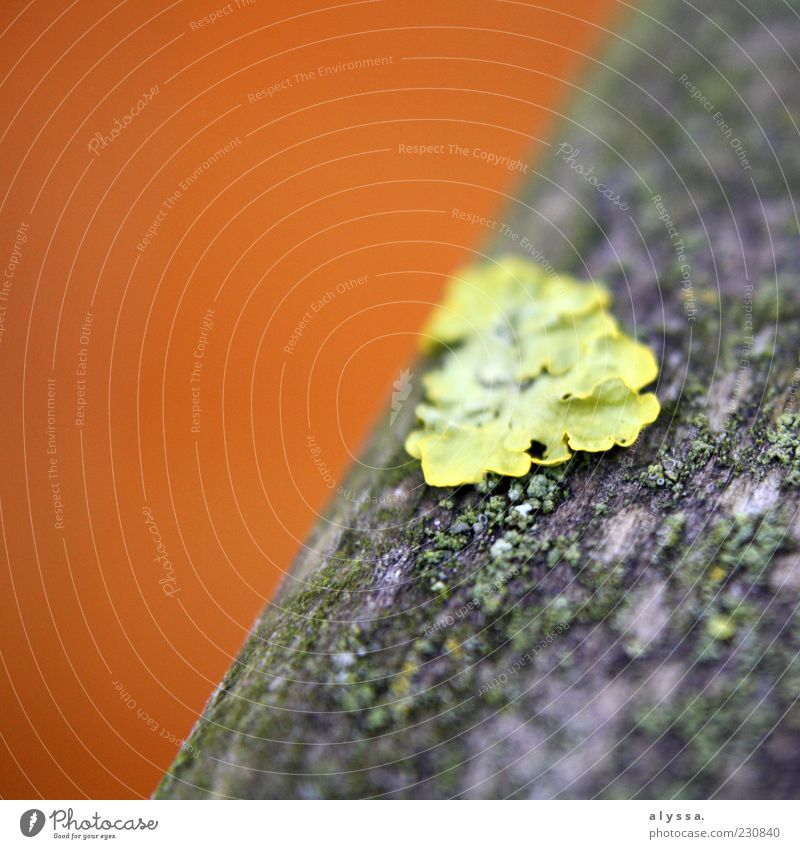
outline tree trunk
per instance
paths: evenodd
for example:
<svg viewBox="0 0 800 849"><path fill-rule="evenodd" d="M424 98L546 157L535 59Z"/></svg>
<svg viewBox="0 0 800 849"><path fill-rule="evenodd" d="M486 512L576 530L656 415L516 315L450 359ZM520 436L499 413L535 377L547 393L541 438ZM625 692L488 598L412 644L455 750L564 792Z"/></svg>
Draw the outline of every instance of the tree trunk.
<svg viewBox="0 0 800 849"><path fill-rule="evenodd" d="M157 791L157 797L272 797L795 798L800 790L800 661L798 525L800 458L798 341L800 337L799 226L793 195L800 181L798 68L789 53L800 41L799 0L661 0L629 13L626 28L553 141L552 154L503 219L556 269L606 281L615 292L615 314L659 355L661 415L632 448L578 456L566 466L455 489L430 489L403 450L427 359L414 368L416 390L394 423L381 425L342 494L316 530ZM523 249L508 233L499 235L492 253Z"/></svg>

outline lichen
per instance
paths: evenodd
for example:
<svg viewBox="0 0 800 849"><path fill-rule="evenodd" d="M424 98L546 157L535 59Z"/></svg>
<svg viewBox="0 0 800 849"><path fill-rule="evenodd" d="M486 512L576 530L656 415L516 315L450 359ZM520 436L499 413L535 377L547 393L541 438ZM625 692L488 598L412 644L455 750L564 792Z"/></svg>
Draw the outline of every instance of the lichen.
<svg viewBox="0 0 800 849"><path fill-rule="evenodd" d="M767 432L768 443L763 456L765 462L775 462L787 469L784 481L788 486L795 487L800 486L800 416L796 413L784 413L777 422L777 427Z"/></svg>
<svg viewBox="0 0 800 849"><path fill-rule="evenodd" d="M456 346L444 356L441 367L428 373L424 379L427 401L416 408L423 426L407 436L406 450L421 461L426 481L433 486L454 486L482 481L489 472L516 477L528 474L532 464L551 466L569 461L573 451L597 452L634 443L642 428L656 420L660 407L654 394L639 391L656 378L658 368L651 350L624 334L605 309L611 298L603 285L578 282L566 276L548 277L537 264L513 257L469 270L453 280L444 304L435 313L424 336L428 347L436 343Z"/></svg>

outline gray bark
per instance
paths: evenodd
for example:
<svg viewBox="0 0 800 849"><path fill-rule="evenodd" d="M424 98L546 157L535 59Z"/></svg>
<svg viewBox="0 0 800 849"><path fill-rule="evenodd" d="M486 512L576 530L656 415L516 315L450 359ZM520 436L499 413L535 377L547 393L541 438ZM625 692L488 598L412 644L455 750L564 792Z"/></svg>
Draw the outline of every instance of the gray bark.
<svg viewBox="0 0 800 849"><path fill-rule="evenodd" d="M183 751L157 790L157 797L412 797L795 798L800 791L800 662L798 524L800 453L797 406L800 311L798 219L794 198L800 179L800 75L792 55L800 41L800 2L663 0L633 11L554 138L554 146L502 220L529 240L555 269L604 280L615 290L615 314L659 353L662 414L631 449L575 457L566 467L454 490L431 489L402 451L417 393L394 422L381 424L341 496L315 530L286 581L208 705ZM579 150L576 160L620 196L615 204L566 162L561 142ZM519 246L501 235L491 251L500 254ZM413 370L419 392L419 376L433 363L422 360Z"/></svg>

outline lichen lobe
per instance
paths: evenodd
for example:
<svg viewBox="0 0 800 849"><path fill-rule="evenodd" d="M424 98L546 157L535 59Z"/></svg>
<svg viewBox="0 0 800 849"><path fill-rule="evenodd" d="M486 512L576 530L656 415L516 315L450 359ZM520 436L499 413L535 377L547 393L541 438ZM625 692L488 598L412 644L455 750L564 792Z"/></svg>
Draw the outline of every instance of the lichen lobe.
<svg viewBox="0 0 800 849"><path fill-rule="evenodd" d="M563 275L548 276L537 264L517 257L506 257L486 265L475 266L452 278L444 303L435 312L422 335L427 350L445 349L440 366L424 378L426 400L415 410L422 425L408 436L405 450L420 461L427 484L437 487L481 482L489 472L516 477L528 474L533 464L551 466L567 462L575 451L596 452L633 444L643 427L656 420L660 409L656 395L641 392L659 373L653 351L625 334L607 310L612 298L602 283L583 283Z"/></svg>

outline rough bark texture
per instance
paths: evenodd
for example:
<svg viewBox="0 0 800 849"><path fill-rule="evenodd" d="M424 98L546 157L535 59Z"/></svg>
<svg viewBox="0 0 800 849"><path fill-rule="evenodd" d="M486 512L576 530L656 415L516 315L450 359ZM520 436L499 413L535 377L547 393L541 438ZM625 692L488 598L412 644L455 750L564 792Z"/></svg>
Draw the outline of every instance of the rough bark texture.
<svg viewBox="0 0 800 849"><path fill-rule="evenodd" d="M291 574L207 707L189 742L156 792L158 797L796 797L800 789L800 661L798 526L800 439L796 409L800 312L798 217L792 196L799 184L800 73L789 53L800 43L800 3L660 0L634 12L560 130L550 156L504 220L541 250L552 267L607 281L615 290L617 314L660 354L662 416L631 449L578 457L566 467L453 491L425 487L418 464L407 462L401 442L413 422L413 397L393 426L380 428L342 496L317 528ZM581 151L576 160L619 194L627 210L608 200L556 153L562 141ZM494 252L516 247L501 235Z"/></svg>

